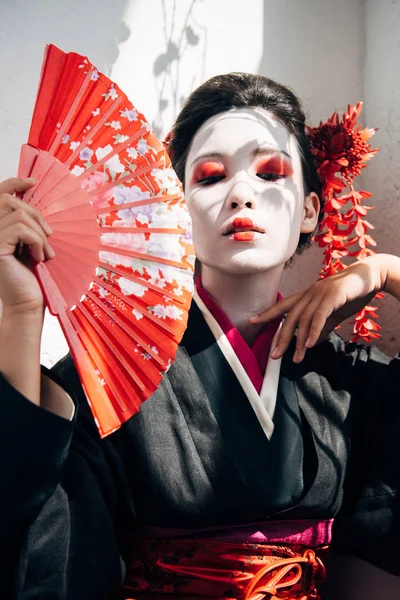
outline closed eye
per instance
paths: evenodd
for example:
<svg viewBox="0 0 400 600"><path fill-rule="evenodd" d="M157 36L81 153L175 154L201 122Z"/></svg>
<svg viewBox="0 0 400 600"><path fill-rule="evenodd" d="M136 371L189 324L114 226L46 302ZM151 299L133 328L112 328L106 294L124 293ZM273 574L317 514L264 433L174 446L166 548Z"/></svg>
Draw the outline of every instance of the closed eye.
<svg viewBox="0 0 400 600"><path fill-rule="evenodd" d="M221 181L226 177L223 175L216 175L212 176L204 177L202 178L197 180L197 184L204 186L209 186L219 182L220 181Z"/></svg>
<svg viewBox="0 0 400 600"><path fill-rule="evenodd" d="M257 176L262 179L269 182L275 182L279 180L284 178L284 175L283 175L276 173L257 173Z"/></svg>

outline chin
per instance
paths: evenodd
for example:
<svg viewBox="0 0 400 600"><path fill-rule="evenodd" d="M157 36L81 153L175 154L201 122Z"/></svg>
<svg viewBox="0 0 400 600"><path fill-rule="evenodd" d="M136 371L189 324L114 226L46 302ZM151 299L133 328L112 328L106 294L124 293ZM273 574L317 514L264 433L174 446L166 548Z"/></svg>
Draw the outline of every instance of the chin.
<svg viewBox="0 0 400 600"><path fill-rule="evenodd" d="M234 257L229 260L223 260L216 263L208 261L200 261L204 264L212 268L231 275L250 275L264 273L276 268L281 267L283 268L286 261L276 260L278 261L267 261L263 260L255 261L240 259Z"/></svg>

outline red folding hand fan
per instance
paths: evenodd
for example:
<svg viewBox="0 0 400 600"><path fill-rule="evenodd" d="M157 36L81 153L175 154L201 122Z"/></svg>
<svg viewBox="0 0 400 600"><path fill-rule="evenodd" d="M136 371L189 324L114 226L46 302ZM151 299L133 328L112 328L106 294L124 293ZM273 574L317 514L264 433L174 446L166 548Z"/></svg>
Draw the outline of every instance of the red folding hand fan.
<svg viewBox="0 0 400 600"><path fill-rule="evenodd" d="M186 325L192 290L194 260L189 218L180 183L171 167L169 157L144 118L115 84L94 68L86 58L73 53L66 54L50 44L46 49L42 72L28 143L22 147L19 177L33 176L39 183L24 195L23 199L40 211L53 230L50 242L56 253L54 260L34 266L51 313L57 316L69 345L101 435L108 435L134 414L155 389L174 358Z"/></svg>

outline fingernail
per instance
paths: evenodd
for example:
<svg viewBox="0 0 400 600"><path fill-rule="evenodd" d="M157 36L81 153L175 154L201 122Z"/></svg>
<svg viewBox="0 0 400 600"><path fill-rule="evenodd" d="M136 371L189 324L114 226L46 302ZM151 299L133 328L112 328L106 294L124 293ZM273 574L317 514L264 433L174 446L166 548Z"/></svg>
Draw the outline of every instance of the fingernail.
<svg viewBox="0 0 400 600"><path fill-rule="evenodd" d="M36 183L36 179L32 177L27 177L22 180L26 183Z"/></svg>
<svg viewBox="0 0 400 600"><path fill-rule="evenodd" d="M294 354L293 359L294 362L298 362L300 355L298 350L296 350Z"/></svg>
<svg viewBox="0 0 400 600"><path fill-rule="evenodd" d="M52 235L53 232L51 228L48 224L48 223L44 221L43 223L43 227L47 235Z"/></svg>
<svg viewBox="0 0 400 600"><path fill-rule="evenodd" d="M305 344L306 348L309 348L310 347L312 342L311 337L310 337L306 340Z"/></svg>
<svg viewBox="0 0 400 600"><path fill-rule="evenodd" d="M279 348L277 345L273 347L271 351L271 358L275 359L279 357Z"/></svg>
<svg viewBox="0 0 400 600"><path fill-rule="evenodd" d="M48 254L49 258L54 258L56 254L55 253L52 247L49 244L48 249Z"/></svg>

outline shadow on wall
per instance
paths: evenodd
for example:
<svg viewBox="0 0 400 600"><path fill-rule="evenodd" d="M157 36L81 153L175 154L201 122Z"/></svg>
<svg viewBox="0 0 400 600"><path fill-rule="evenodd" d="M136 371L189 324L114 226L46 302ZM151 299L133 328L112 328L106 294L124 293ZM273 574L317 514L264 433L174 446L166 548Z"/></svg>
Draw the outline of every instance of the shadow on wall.
<svg viewBox="0 0 400 600"><path fill-rule="evenodd" d="M158 101L157 113L152 125L156 135L160 136L162 132L166 130L166 125L164 119L164 113L168 110L168 121L173 123L187 96L180 94L181 82L182 59L189 50L196 50L196 55L202 58L196 64L190 86L185 88L185 92L190 93L196 85L199 74L202 81L204 78L205 58L207 43L207 32L205 27L196 21L194 13L195 5L205 0L193 0L187 3L186 12L180 16L178 28L176 18L178 0L160 0L163 16L163 31L165 43L165 51L158 56L154 62L153 70L156 86L156 90ZM171 122L171 113L173 117Z"/></svg>
<svg viewBox="0 0 400 600"><path fill-rule="evenodd" d="M66 2L58 0L51 2L47 0L37 0L29 4L23 0L6 0L0 3L0 21L2 26L0 32L0 43L3 48L8 47L8 55L13 59L8 61L15 72L27 74L31 62L41 56L47 43L54 43L67 52L72 51L88 55L100 70L108 74L118 55L118 45L129 37L129 31L122 20L128 0L114 0L109 3L101 3L97 0L70 0ZM4 71L5 67L3 60L0 70Z"/></svg>
<svg viewBox="0 0 400 600"><path fill-rule="evenodd" d="M98 69L108 74L118 55L119 50L118 45L128 38L129 30L122 21L127 0L114 0L108 3L95 0L70 0L66 2L59 0L37 0L33 3L22 0L0 0L0 52L3 59L0 63L0 95L1 99L0 132L3 147L9 148L0 170L0 177L8 177L15 172L20 146L25 140L28 131L33 108L45 45L51 42L65 51L74 51L88 56Z"/></svg>

